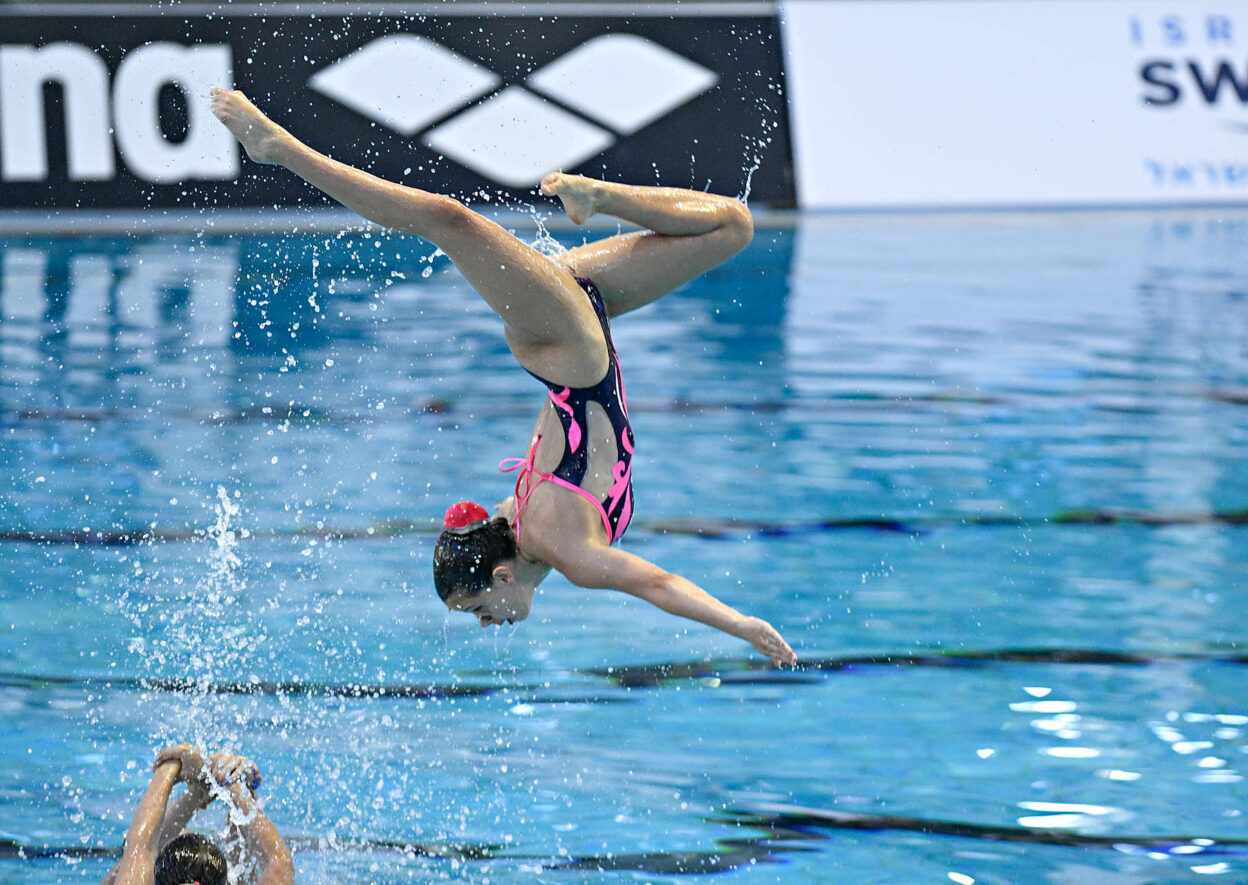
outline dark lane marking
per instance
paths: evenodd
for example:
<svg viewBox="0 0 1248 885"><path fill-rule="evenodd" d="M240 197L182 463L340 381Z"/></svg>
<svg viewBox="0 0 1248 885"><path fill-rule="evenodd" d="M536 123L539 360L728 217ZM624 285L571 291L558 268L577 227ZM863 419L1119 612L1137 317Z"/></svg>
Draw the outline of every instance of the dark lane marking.
<svg viewBox="0 0 1248 885"><path fill-rule="evenodd" d="M765 661L750 659L658 663L574 670L571 675L594 677L615 688L656 688L672 682L697 681L709 688L768 685L810 685L824 682L826 674L885 668L982 669L1000 665L1146 666L1166 663L1185 662L1248 666L1248 655L1220 650L1167 653L1125 652L1090 649L1035 649L941 650L804 659L794 668L777 669ZM0 672L0 687L27 690L61 689L110 691L161 691L180 694L303 696L372 699L446 699L500 695L516 702L552 704L630 703L631 698L593 693L583 688L573 695L540 679L541 671L513 671L514 677L531 673L536 681L503 685L468 682L374 684L292 681L202 682L179 678L60 676ZM495 674L473 671L467 675L490 681Z"/></svg>
<svg viewBox="0 0 1248 885"><path fill-rule="evenodd" d="M688 536L709 539L771 538L845 531L865 531L915 535L943 529L984 528L1017 528L1034 529L1059 526L1133 526L1150 528L1207 525L1248 526L1248 508L1203 513L1150 511L1122 508L1063 510L1046 517L983 516L883 517L837 517L801 522L771 522L708 518L634 520L629 529L635 533ZM128 528L94 529L0 529L0 542L98 547L120 547L154 543L179 543L207 539L206 530L167 528ZM276 540L308 538L336 541L380 540L415 535L434 535L441 532L441 524L431 519L394 519L377 521L365 526L252 530L238 537L240 541Z"/></svg>
<svg viewBox="0 0 1248 885"><path fill-rule="evenodd" d="M1124 666L1144 666L1168 662L1204 662L1237 665L1248 664L1248 655L1221 651L1181 653L1143 653L1080 649L1028 649L972 650L959 649L911 653L891 653L803 659L792 669L778 670L767 662L750 659L713 662L685 662L618 666L585 671L626 688L656 687L671 682L686 680L718 680L718 685L766 684L781 682L796 684L822 681L818 673L848 672L868 668L904 668L908 667L977 669L1004 664Z"/></svg>

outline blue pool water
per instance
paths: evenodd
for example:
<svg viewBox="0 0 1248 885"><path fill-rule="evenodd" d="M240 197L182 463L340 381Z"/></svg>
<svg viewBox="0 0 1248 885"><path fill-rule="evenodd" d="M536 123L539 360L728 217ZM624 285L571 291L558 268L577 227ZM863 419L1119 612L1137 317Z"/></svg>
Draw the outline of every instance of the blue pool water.
<svg viewBox="0 0 1248 885"><path fill-rule="evenodd" d="M547 580L525 624L486 633L468 616L449 617L431 589L429 562L436 524L447 503L468 496L491 504L509 493L494 464L522 452L543 390L510 362L496 320L428 244L374 233L2 239L0 243L0 615L0 883L97 881L111 863L157 747L183 738L237 748L260 762L270 815L294 845L300 882L686 882L991 883L1247 881L1248 668L1248 212L1212 214L810 218L767 229L732 263L615 326L639 445L634 470L638 512L624 545L777 625L805 665L775 672L739 642L618 595Z"/></svg>

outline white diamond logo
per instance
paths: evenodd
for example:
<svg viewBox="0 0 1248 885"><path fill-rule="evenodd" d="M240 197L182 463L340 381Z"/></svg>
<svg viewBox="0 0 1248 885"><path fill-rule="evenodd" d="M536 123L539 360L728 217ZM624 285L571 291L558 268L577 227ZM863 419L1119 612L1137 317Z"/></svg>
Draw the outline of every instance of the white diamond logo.
<svg viewBox="0 0 1248 885"><path fill-rule="evenodd" d="M502 82L500 77L430 39L410 34L395 34L380 38L313 75L308 82L313 88L363 115L409 137L451 111L495 89Z"/></svg>
<svg viewBox="0 0 1248 885"><path fill-rule="evenodd" d="M530 187L549 172L571 167L605 150L615 140L611 134L543 100L522 88L513 86L432 130L423 138L426 145L483 175L510 187Z"/></svg>
<svg viewBox="0 0 1248 885"><path fill-rule="evenodd" d="M533 74L526 82L534 89L623 134L631 134L714 86L718 80L717 74L638 35L614 34L594 38Z"/></svg>

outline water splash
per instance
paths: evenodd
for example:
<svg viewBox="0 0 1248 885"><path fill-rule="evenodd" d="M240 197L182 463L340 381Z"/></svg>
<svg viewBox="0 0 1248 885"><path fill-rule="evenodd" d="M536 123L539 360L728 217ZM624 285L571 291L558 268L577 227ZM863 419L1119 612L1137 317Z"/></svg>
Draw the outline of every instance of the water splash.
<svg viewBox="0 0 1248 885"><path fill-rule="evenodd" d="M235 499L240 495L236 491L233 498L223 486L217 487L216 523L205 534L215 545L208 557L209 573L205 588L213 601L220 602L222 591L245 588L245 582L236 573L242 562L238 554L238 536L231 526L240 511L240 507ZM247 537L249 533L243 529L242 536Z"/></svg>
<svg viewBox="0 0 1248 885"><path fill-rule="evenodd" d="M241 721L236 707L227 717L225 702L214 689L218 685L256 679L254 671L259 651L268 637L251 625L245 598L248 588L239 542L251 534L237 525L242 513L240 494L218 486L213 505L214 523L201 533L208 549L196 555L197 568L178 564L162 564L155 559L136 572L141 584L127 595L128 615L140 634L132 639L128 647L146 678L182 680L191 690L173 703L158 695L144 696L134 712L142 730L151 734L154 743L192 742L216 749L238 739L226 724Z"/></svg>
<svg viewBox="0 0 1248 885"><path fill-rule="evenodd" d="M743 191L737 198L739 201L748 206L748 202L752 187L752 179L754 174L759 168L761 164L761 159L758 155L754 155L752 164L745 169L746 175Z"/></svg>
<svg viewBox="0 0 1248 885"><path fill-rule="evenodd" d="M529 244L531 248L548 259L555 260L568 251L551 233L546 224L548 216L538 211L537 207L529 206L529 212L537 227L537 234L534 240Z"/></svg>
<svg viewBox="0 0 1248 885"><path fill-rule="evenodd" d="M445 256L445 254L441 248L435 248L433 252L426 256L421 256L418 260L419 263L428 265L421 270L421 277L427 279L431 276L434 270L434 264L437 258Z"/></svg>

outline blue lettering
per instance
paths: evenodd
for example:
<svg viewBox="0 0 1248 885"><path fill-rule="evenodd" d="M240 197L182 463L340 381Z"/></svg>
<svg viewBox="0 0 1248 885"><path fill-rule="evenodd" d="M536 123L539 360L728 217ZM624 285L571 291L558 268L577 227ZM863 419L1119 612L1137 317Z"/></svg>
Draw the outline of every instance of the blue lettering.
<svg viewBox="0 0 1248 885"><path fill-rule="evenodd" d="M1188 189L1199 187L1208 189L1241 190L1248 189L1248 162L1235 161L1194 160L1186 162L1177 162L1146 158L1143 162L1144 171L1152 187L1156 189L1179 188Z"/></svg>
<svg viewBox="0 0 1248 885"><path fill-rule="evenodd" d="M1211 44L1222 42L1228 44L1233 43L1232 32L1232 22L1230 18L1222 15L1212 15L1207 19L1206 26L1207 41Z"/></svg>
<svg viewBox="0 0 1248 885"><path fill-rule="evenodd" d="M1234 44L1234 21L1232 17L1224 14L1212 14L1202 17L1173 14L1142 19L1138 16L1130 16L1127 20L1130 44L1137 46L1153 45L1174 48L1191 46L1199 44L1209 46L1229 46Z"/></svg>
<svg viewBox="0 0 1248 885"><path fill-rule="evenodd" d="M1183 27L1182 19L1177 16L1166 16L1160 21L1161 29L1164 42L1168 45L1173 46L1181 46L1186 43L1187 37Z"/></svg>
<svg viewBox="0 0 1248 885"><path fill-rule="evenodd" d="M1140 77L1146 83L1161 91L1150 94L1143 94L1142 99L1146 105L1161 106L1167 106L1172 105L1179 101L1181 94L1179 87L1167 78L1175 69L1174 63L1167 61L1151 61L1142 65L1140 69Z"/></svg>
<svg viewBox="0 0 1248 885"><path fill-rule="evenodd" d="M1227 184L1236 187L1241 187L1248 183L1248 165L1240 163L1236 164L1227 163L1224 168L1225 179Z"/></svg>
<svg viewBox="0 0 1248 885"><path fill-rule="evenodd" d="M1229 83L1234 90L1241 103L1248 103L1248 72L1242 84L1237 78L1229 62L1223 61L1219 63L1216 75L1211 82L1207 82L1200 66L1197 61L1188 61L1188 67L1199 89L1208 103L1213 104L1218 102L1224 82Z"/></svg>

